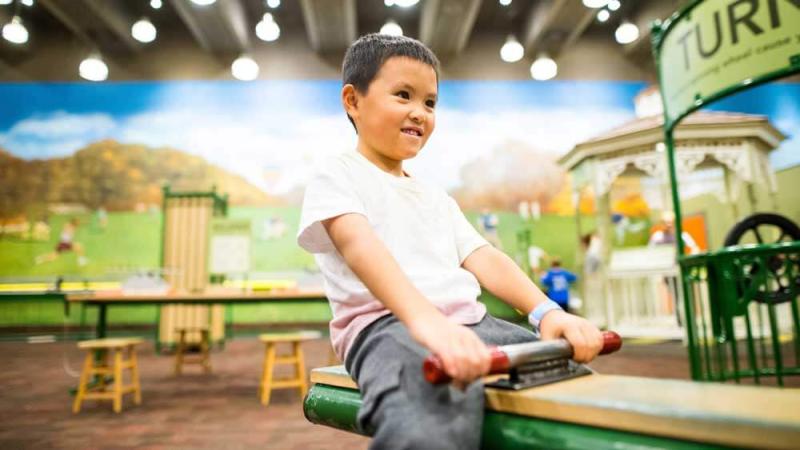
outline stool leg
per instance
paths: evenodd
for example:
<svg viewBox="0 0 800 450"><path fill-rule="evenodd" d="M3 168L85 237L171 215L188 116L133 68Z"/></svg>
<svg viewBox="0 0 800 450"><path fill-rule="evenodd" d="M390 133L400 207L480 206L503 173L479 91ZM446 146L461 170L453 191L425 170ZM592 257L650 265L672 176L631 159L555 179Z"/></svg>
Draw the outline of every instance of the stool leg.
<svg viewBox="0 0 800 450"><path fill-rule="evenodd" d="M141 404L141 392L137 357L136 350L134 346L129 346L129 358L131 365L130 369L131 377L131 382L133 386L134 390L134 402L137 406Z"/></svg>
<svg viewBox="0 0 800 450"><path fill-rule="evenodd" d="M122 359L121 350L117 348L114 351L114 385L113 408L114 412L117 413L121 412L122 402Z"/></svg>
<svg viewBox="0 0 800 450"><path fill-rule="evenodd" d="M84 361L82 372L80 376L78 390L74 400L72 409L73 413L77 413L81 410L81 405L86 393L89 374L92 368L93 360L93 355L91 351L88 351Z"/></svg>
<svg viewBox="0 0 800 450"><path fill-rule="evenodd" d="M185 330L180 330L179 334L179 338L176 352L175 369L175 375L181 375L181 373L183 362L183 355L185 347L186 341L186 335Z"/></svg>
<svg viewBox="0 0 800 450"><path fill-rule="evenodd" d="M300 385L301 398L305 398L308 390L306 379L306 373L305 369L304 356L300 342L293 343L294 348L294 352L296 359L296 370Z"/></svg>
<svg viewBox="0 0 800 450"><path fill-rule="evenodd" d="M274 343L267 343L265 351L265 360L264 369L262 374L261 387L261 401L262 405L268 405L270 399L273 370L274 369L275 351L275 347Z"/></svg>
<svg viewBox="0 0 800 450"><path fill-rule="evenodd" d="M96 350L96 355L95 360L98 364L96 365L97 367L108 368L110 367L109 360L109 352L103 349L98 349L100 350ZM102 374L94 377L98 384L98 388L101 392L105 392L107 387L107 374Z"/></svg>
<svg viewBox="0 0 800 450"><path fill-rule="evenodd" d="M201 346L202 362L205 373L211 373L211 368L209 350L209 345L210 339L208 330L201 330Z"/></svg>

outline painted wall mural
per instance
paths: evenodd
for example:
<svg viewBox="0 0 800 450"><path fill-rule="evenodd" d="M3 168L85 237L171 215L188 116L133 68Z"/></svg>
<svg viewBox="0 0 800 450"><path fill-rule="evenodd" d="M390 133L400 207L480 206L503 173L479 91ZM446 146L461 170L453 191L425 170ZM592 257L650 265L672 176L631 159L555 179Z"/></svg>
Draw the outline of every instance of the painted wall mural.
<svg viewBox="0 0 800 450"><path fill-rule="evenodd" d="M0 85L0 277L71 272L94 274L122 265L158 266L161 187L167 183L175 190L208 190L213 186L230 196L232 216L251 217L255 240L254 265L264 270L307 267L312 259L293 248L293 233L304 187L321 158L355 147L356 136L340 107L338 80L314 81L267 81L248 83L217 81L110 83L9 83ZM569 213L570 198L563 194L565 175L554 161L576 144L634 118L633 99L646 85L638 82L557 82L442 81L436 130L420 156L408 164L409 173L434 182L453 193L467 210L476 211L483 207L512 212L520 200L539 200L545 213ZM767 85L728 100L712 108L766 115L790 138L771 157L776 169L800 164L800 83ZM274 254L276 246L291 256L278 263L261 255L261 251ZM58 250L65 236L81 246Z"/></svg>

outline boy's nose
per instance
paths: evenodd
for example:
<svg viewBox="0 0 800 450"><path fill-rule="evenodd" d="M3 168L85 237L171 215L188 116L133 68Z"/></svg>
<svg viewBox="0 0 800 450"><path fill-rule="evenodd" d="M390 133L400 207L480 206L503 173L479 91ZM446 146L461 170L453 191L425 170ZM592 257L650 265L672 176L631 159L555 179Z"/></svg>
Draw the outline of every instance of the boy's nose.
<svg viewBox="0 0 800 450"><path fill-rule="evenodd" d="M413 108L409 114L409 118L413 121L417 123L422 123L424 120L424 113L423 113L417 108Z"/></svg>

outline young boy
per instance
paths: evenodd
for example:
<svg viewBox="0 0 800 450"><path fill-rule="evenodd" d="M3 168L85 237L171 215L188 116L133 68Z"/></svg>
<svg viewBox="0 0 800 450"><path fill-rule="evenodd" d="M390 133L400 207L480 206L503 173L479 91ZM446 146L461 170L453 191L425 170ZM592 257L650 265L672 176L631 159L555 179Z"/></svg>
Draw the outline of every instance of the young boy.
<svg viewBox="0 0 800 450"><path fill-rule="evenodd" d="M357 419L362 430L373 436L372 448L473 449L480 445L483 414L483 385L477 380L488 371L490 359L486 344L500 345L536 340L535 334L526 329L491 317L477 300L481 285L520 311L525 311L544 340L564 336L574 345L576 361L587 362L594 358L603 344L599 330L584 319L564 313L555 303L549 300L507 256L487 243L468 222L453 199L442 190L423 183L403 170L403 162L418 154L434 130L438 85L438 59L421 42L405 37L370 34L360 38L347 50L343 64L342 104L359 137L356 150L330 159L306 190L297 243L313 254L325 278L325 288L334 315L330 325L333 346L360 387L363 403ZM422 359L429 354L439 355L454 385L432 386L422 378Z"/></svg>
<svg viewBox="0 0 800 450"><path fill-rule="evenodd" d="M569 286L577 280L577 276L561 267L561 263L558 259L554 259L551 263L551 267L541 278L542 283L547 289L547 294L549 298L557 303L565 311L569 312Z"/></svg>

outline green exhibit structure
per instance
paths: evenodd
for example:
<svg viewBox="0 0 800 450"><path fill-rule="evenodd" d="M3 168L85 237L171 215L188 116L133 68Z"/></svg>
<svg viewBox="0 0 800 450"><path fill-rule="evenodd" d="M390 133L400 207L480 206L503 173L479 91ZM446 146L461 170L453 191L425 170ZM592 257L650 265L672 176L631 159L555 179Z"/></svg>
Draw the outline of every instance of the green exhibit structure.
<svg viewBox="0 0 800 450"><path fill-rule="evenodd" d="M800 292L800 230L788 220L775 214L755 214L740 222L726 237L725 248L716 252L686 256L683 239L675 153L681 151L682 140L674 132L681 121L701 108L731 95L773 80L800 72L800 2L784 0L753 0L732 2L694 1L665 21L654 23L652 37L664 111L664 135L675 216L677 251L681 273L691 374L694 380L768 382L784 385L786 377L800 375L800 316L798 312L798 296ZM745 244L749 235L751 244Z"/></svg>

